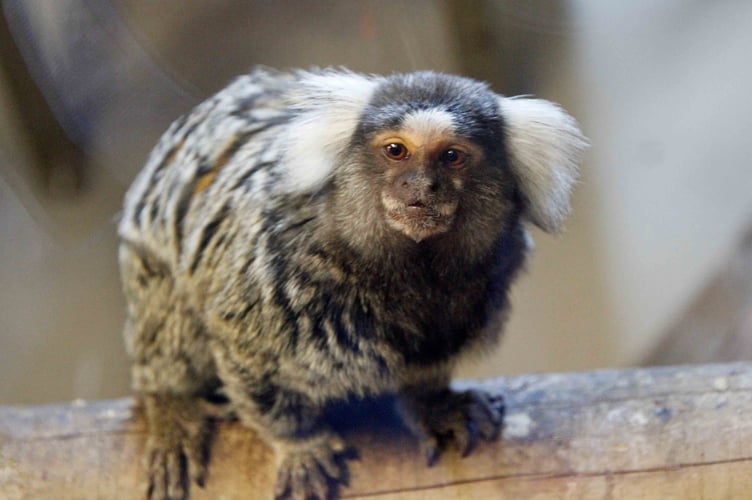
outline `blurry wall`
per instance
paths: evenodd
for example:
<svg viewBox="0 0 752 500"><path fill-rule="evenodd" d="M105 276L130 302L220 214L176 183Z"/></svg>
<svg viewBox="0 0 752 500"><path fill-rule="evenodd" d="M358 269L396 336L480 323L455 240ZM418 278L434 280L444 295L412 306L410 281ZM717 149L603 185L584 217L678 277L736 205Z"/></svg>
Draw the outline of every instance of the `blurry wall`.
<svg viewBox="0 0 752 500"><path fill-rule="evenodd" d="M579 2L572 5L581 30L572 53L570 72L580 75L582 114L593 142L589 183L596 189L592 196L595 238L599 243L605 292L611 308L608 333L617 339L616 351L623 360L634 360L653 344L655 335L670 323L673 315L718 268L743 232L752 222L752 98L752 66L748 63L752 37L752 3L740 1L698 2L641 0L629 2Z"/></svg>
<svg viewBox="0 0 752 500"><path fill-rule="evenodd" d="M14 76L0 73L0 404L114 396L128 393L128 369L120 338L124 306L117 279L115 221L124 190L169 122L255 63L283 67L345 65L357 71L388 72L430 68L488 79L503 94L531 93L560 103L579 119L592 143L574 199L575 212L564 235L557 238L535 232L538 251L513 293L514 312L500 351L482 361L468 361L463 375L580 369L635 364L694 291L710 276L752 213L751 101L747 96L752 74L744 54L752 42L752 5L734 1L698 2L461 1L259 2L190 0L161 2L129 0L5 0L3 10L21 54L69 138L85 153L84 181L79 187L57 177L42 185L30 173L29 132L19 118L24 116L7 84Z"/></svg>
<svg viewBox="0 0 752 500"><path fill-rule="evenodd" d="M500 356L468 372L490 374L497 368L518 371L576 369L637 364L701 286L717 271L752 220L752 101L747 94L752 86L752 68L747 61L752 41L752 3L731 0L708 3L640 0L629 2L566 1L563 16L552 18L545 16L549 2L533 2L540 10L536 13L510 2L493 4L489 24L514 26L536 40L535 93L562 103L579 119L592 144L574 202L575 213L563 238L538 237L538 255L530 266L530 279L520 281L515 293L516 306Z"/></svg>

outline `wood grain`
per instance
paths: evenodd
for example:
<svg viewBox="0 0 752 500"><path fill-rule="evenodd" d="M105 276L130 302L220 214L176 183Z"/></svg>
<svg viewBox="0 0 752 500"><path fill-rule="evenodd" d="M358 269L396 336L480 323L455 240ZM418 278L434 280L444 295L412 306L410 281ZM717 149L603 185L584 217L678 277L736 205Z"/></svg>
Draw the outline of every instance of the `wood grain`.
<svg viewBox="0 0 752 500"><path fill-rule="evenodd" d="M386 499L465 499L469 498L540 499L638 498L643 499L744 499L752 493L752 363L724 364L519 376L474 382L458 382L458 386L478 386L503 394L507 402L504 433L499 442L482 444L466 459L449 449L436 466L427 469L414 441L399 424L386 399L341 413L340 427L359 452L359 459L351 462L351 487L342 489L343 498ZM29 407L0 407L0 498L143 498L143 470L141 460L145 431L139 408L129 399ZM208 483L205 489L193 488L193 498L271 498L274 470L272 452L250 431L233 422L222 423L214 443Z"/></svg>

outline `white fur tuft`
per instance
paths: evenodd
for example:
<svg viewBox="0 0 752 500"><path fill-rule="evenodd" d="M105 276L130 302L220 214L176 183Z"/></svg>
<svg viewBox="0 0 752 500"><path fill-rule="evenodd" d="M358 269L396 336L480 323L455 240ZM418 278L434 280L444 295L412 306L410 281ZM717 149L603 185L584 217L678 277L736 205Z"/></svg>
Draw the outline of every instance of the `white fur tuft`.
<svg viewBox="0 0 752 500"><path fill-rule="evenodd" d="M431 109L414 111L406 115L401 127L424 137L429 137L437 135L450 134L454 129L454 120L452 114L442 109Z"/></svg>
<svg viewBox="0 0 752 500"><path fill-rule="evenodd" d="M506 123L507 137L507 147L511 165L519 180L522 192L528 204L527 218L549 233L558 231L570 210L570 194L572 186L578 177L578 168L582 152L587 146L587 142L574 119L558 106L548 101L536 99L498 97L502 115Z"/></svg>
<svg viewBox="0 0 752 500"><path fill-rule="evenodd" d="M292 106L299 113L289 125L286 136L283 140L285 152L283 161L288 174L287 180L291 189L297 191L314 190L326 180L336 165L341 152L345 150L358 124L363 110L368 103L379 79L344 71L330 71L318 72L300 72L298 86L291 96Z"/></svg>

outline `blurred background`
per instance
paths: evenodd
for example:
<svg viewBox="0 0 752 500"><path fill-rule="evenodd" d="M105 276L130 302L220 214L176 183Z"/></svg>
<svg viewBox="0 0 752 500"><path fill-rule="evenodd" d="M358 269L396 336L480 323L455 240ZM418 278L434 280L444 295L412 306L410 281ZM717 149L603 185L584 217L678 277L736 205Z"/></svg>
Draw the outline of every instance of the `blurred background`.
<svg viewBox="0 0 752 500"><path fill-rule="evenodd" d="M513 292L514 311L500 350L484 359L466 362L462 376L746 359L752 356L752 29L752 3L743 1L688 2L684 0L582 1L427 0L297 1L195 0L4 0L0 30L0 405L122 396L129 392L128 367L120 335L125 310L118 279L115 227L124 191L145 161L148 152L171 121L257 63L280 68L343 65L357 71L383 73L431 68L487 80L500 94L531 94L557 102L577 117L592 142L574 198L574 213L562 237L534 233L539 250Z"/></svg>

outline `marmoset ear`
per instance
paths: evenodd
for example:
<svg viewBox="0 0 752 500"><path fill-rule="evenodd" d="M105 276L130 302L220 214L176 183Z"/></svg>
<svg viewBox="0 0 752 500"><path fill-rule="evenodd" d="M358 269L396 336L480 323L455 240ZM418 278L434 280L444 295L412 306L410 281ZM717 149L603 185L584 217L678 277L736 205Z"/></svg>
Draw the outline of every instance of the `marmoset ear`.
<svg viewBox="0 0 752 500"><path fill-rule="evenodd" d="M290 95L290 106L297 114L287 128L287 138L283 146L286 151L284 162L288 171L288 184L296 190L304 191L316 188L329 176L337 163L339 155L349 147L351 137L358 125L361 115L380 79L376 77L370 77L343 70L321 70L313 72L296 72L298 81Z"/></svg>
<svg viewBox="0 0 752 500"><path fill-rule="evenodd" d="M574 119L558 106L545 100L522 98L509 98L500 96L498 100L505 126L506 146L510 166L517 178L526 204L526 218L547 232L559 231L563 222L570 211L570 194L572 186L578 177L578 170L581 154L588 144Z"/></svg>

